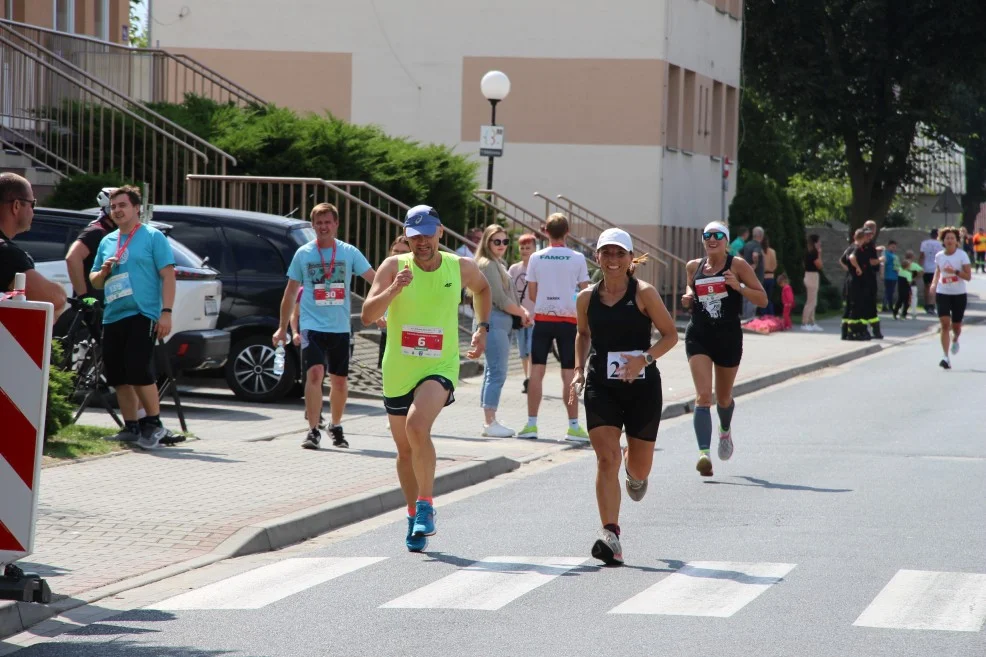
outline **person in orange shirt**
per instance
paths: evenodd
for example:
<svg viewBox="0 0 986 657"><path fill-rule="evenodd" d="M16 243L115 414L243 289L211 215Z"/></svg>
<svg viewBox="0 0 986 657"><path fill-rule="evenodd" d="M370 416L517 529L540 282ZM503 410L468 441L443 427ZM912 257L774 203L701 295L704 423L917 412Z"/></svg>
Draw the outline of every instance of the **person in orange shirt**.
<svg viewBox="0 0 986 657"><path fill-rule="evenodd" d="M973 245L975 257L975 271L981 271L986 274L986 230L979 228L973 238Z"/></svg>

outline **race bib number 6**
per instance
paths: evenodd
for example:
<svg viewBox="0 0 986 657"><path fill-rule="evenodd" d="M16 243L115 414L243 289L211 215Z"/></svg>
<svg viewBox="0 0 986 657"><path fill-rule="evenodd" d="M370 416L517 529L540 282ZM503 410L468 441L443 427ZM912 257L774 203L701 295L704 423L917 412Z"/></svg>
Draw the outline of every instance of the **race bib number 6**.
<svg viewBox="0 0 986 657"><path fill-rule="evenodd" d="M402 327L401 337L402 353L409 356L432 358L438 358L442 356L443 340L443 332L442 328L406 325Z"/></svg>

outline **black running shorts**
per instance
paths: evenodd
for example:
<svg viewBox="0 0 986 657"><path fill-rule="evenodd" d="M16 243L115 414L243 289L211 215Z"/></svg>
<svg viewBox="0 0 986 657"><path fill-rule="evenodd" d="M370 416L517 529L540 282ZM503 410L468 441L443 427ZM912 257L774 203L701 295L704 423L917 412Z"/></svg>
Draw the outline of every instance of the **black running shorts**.
<svg viewBox="0 0 986 657"><path fill-rule="evenodd" d="M332 375L344 377L348 376L351 352L350 347L350 333L332 333L309 330L302 330L302 350L305 372L315 366L322 365Z"/></svg>
<svg viewBox="0 0 986 657"><path fill-rule="evenodd" d="M454 385L448 378L438 375L429 375L420 380L413 389L407 393L403 395L395 397L384 397L384 406L388 415L401 416L407 416L410 408L414 400L415 393L420 385L426 381L433 380L441 384L443 388L448 391L448 397L444 406L449 406L455 401L454 396Z"/></svg>
<svg viewBox="0 0 986 657"><path fill-rule="evenodd" d="M743 339L742 330L739 323L721 326L691 323L686 327L685 338L686 357L690 359L694 355L707 355L715 365L729 368L739 366L742 357Z"/></svg>
<svg viewBox="0 0 986 657"><path fill-rule="evenodd" d="M659 371L655 377L631 383L595 383L590 379L587 383L584 395L584 402L588 431L605 426L624 429L627 436L650 442L656 441L663 408L662 387Z"/></svg>
<svg viewBox="0 0 986 657"><path fill-rule="evenodd" d="M577 324L568 322L536 321L533 330L531 348L531 362L535 365L546 365L553 341L557 346L561 369L575 369L575 342L577 331Z"/></svg>
<svg viewBox="0 0 986 657"><path fill-rule="evenodd" d="M950 317L953 324L962 324L967 304L967 294L953 294L937 293L936 298L937 314L939 318L944 317Z"/></svg>
<svg viewBox="0 0 986 657"><path fill-rule="evenodd" d="M112 386L127 385L142 386L155 384L157 379L154 366L154 354L156 323L144 315L137 314L103 326L103 359L107 383Z"/></svg>

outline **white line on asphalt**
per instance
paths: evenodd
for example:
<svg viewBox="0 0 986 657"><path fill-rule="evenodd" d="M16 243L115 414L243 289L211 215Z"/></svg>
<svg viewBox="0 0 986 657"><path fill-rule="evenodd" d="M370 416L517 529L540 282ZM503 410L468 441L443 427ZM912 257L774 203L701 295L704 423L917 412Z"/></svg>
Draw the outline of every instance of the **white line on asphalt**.
<svg viewBox="0 0 986 657"><path fill-rule="evenodd" d="M153 609L170 611L183 610L212 610L257 609L325 582L381 561L385 557L365 557L343 558L333 557L329 558L296 558L279 561L179 595L148 607Z"/></svg>
<svg viewBox="0 0 986 657"><path fill-rule="evenodd" d="M714 562L689 562L683 568L614 608L608 613L623 614L647 614L730 617L790 572L797 564L773 563Z"/></svg>
<svg viewBox="0 0 986 657"><path fill-rule="evenodd" d="M986 619L986 574L905 570L900 569L855 622L854 626L900 629L961 631L978 632Z"/></svg>
<svg viewBox="0 0 986 657"><path fill-rule="evenodd" d="M486 558L428 585L382 605L381 608L437 608L454 609L497 610L525 594L547 583L585 562L585 557L539 557L499 556Z"/></svg>

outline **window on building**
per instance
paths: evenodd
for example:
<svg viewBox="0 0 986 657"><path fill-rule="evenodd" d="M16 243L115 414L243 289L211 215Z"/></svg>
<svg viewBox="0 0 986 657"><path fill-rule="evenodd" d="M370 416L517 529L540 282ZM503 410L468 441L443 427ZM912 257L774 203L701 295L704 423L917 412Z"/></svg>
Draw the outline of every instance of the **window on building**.
<svg viewBox="0 0 986 657"><path fill-rule="evenodd" d="M725 142L723 148L723 153L728 157L732 159L736 158L735 148L738 123L738 93L735 87L727 86L726 91L725 114L726 119L724 132L725 136Z"/></svg>
<svg viewBox="0 0 986 657"><path fill-rule="evenodd" d="M711 110L712 106L711 99L711 89L708 85L704 87L705 99L705 116L703 124L704 130L703 138L708 139L711 132Z"/></svg>
<svg viewBox="0 0 986 657"><path fill-rule="evenodd" d="M106 41L110 39L110 33L109 26L110 20L109 16L110 12L110 0L95 0L94 16L95 34L96 38Z"/></svg>
<svg viewBox="0 0 986 657"><path fill-rule="evenodd" d="M74 0L53 0L54 4L54 29L58 31L73 33L75 32L75 11Z"/></svg>
<svg viewBox="0 0 986 657"><path fill-rule="evenodd" d="M681 148L686 151L694 151L695 144L696 124L697 115L696 100L697 93L696 84L696 75L694 71L685 70L684 75L682 113L682 137Z"/></svg>
<svg viewBox="0 0 986 657"><path fill-rule="evenodd" d="M667 143L667 147L680 148L680 132L681 98L682 71L680 67L670 65L668 77Z"/></svg>
<svg viewBox="0 0 986 657"><path fill-rule="evenodd" d="M723 144L723 119L724 85L720 82L713 82L712 107L711 136L711 143L710 154L716 156L720 156L724 153Z"/></svg>

